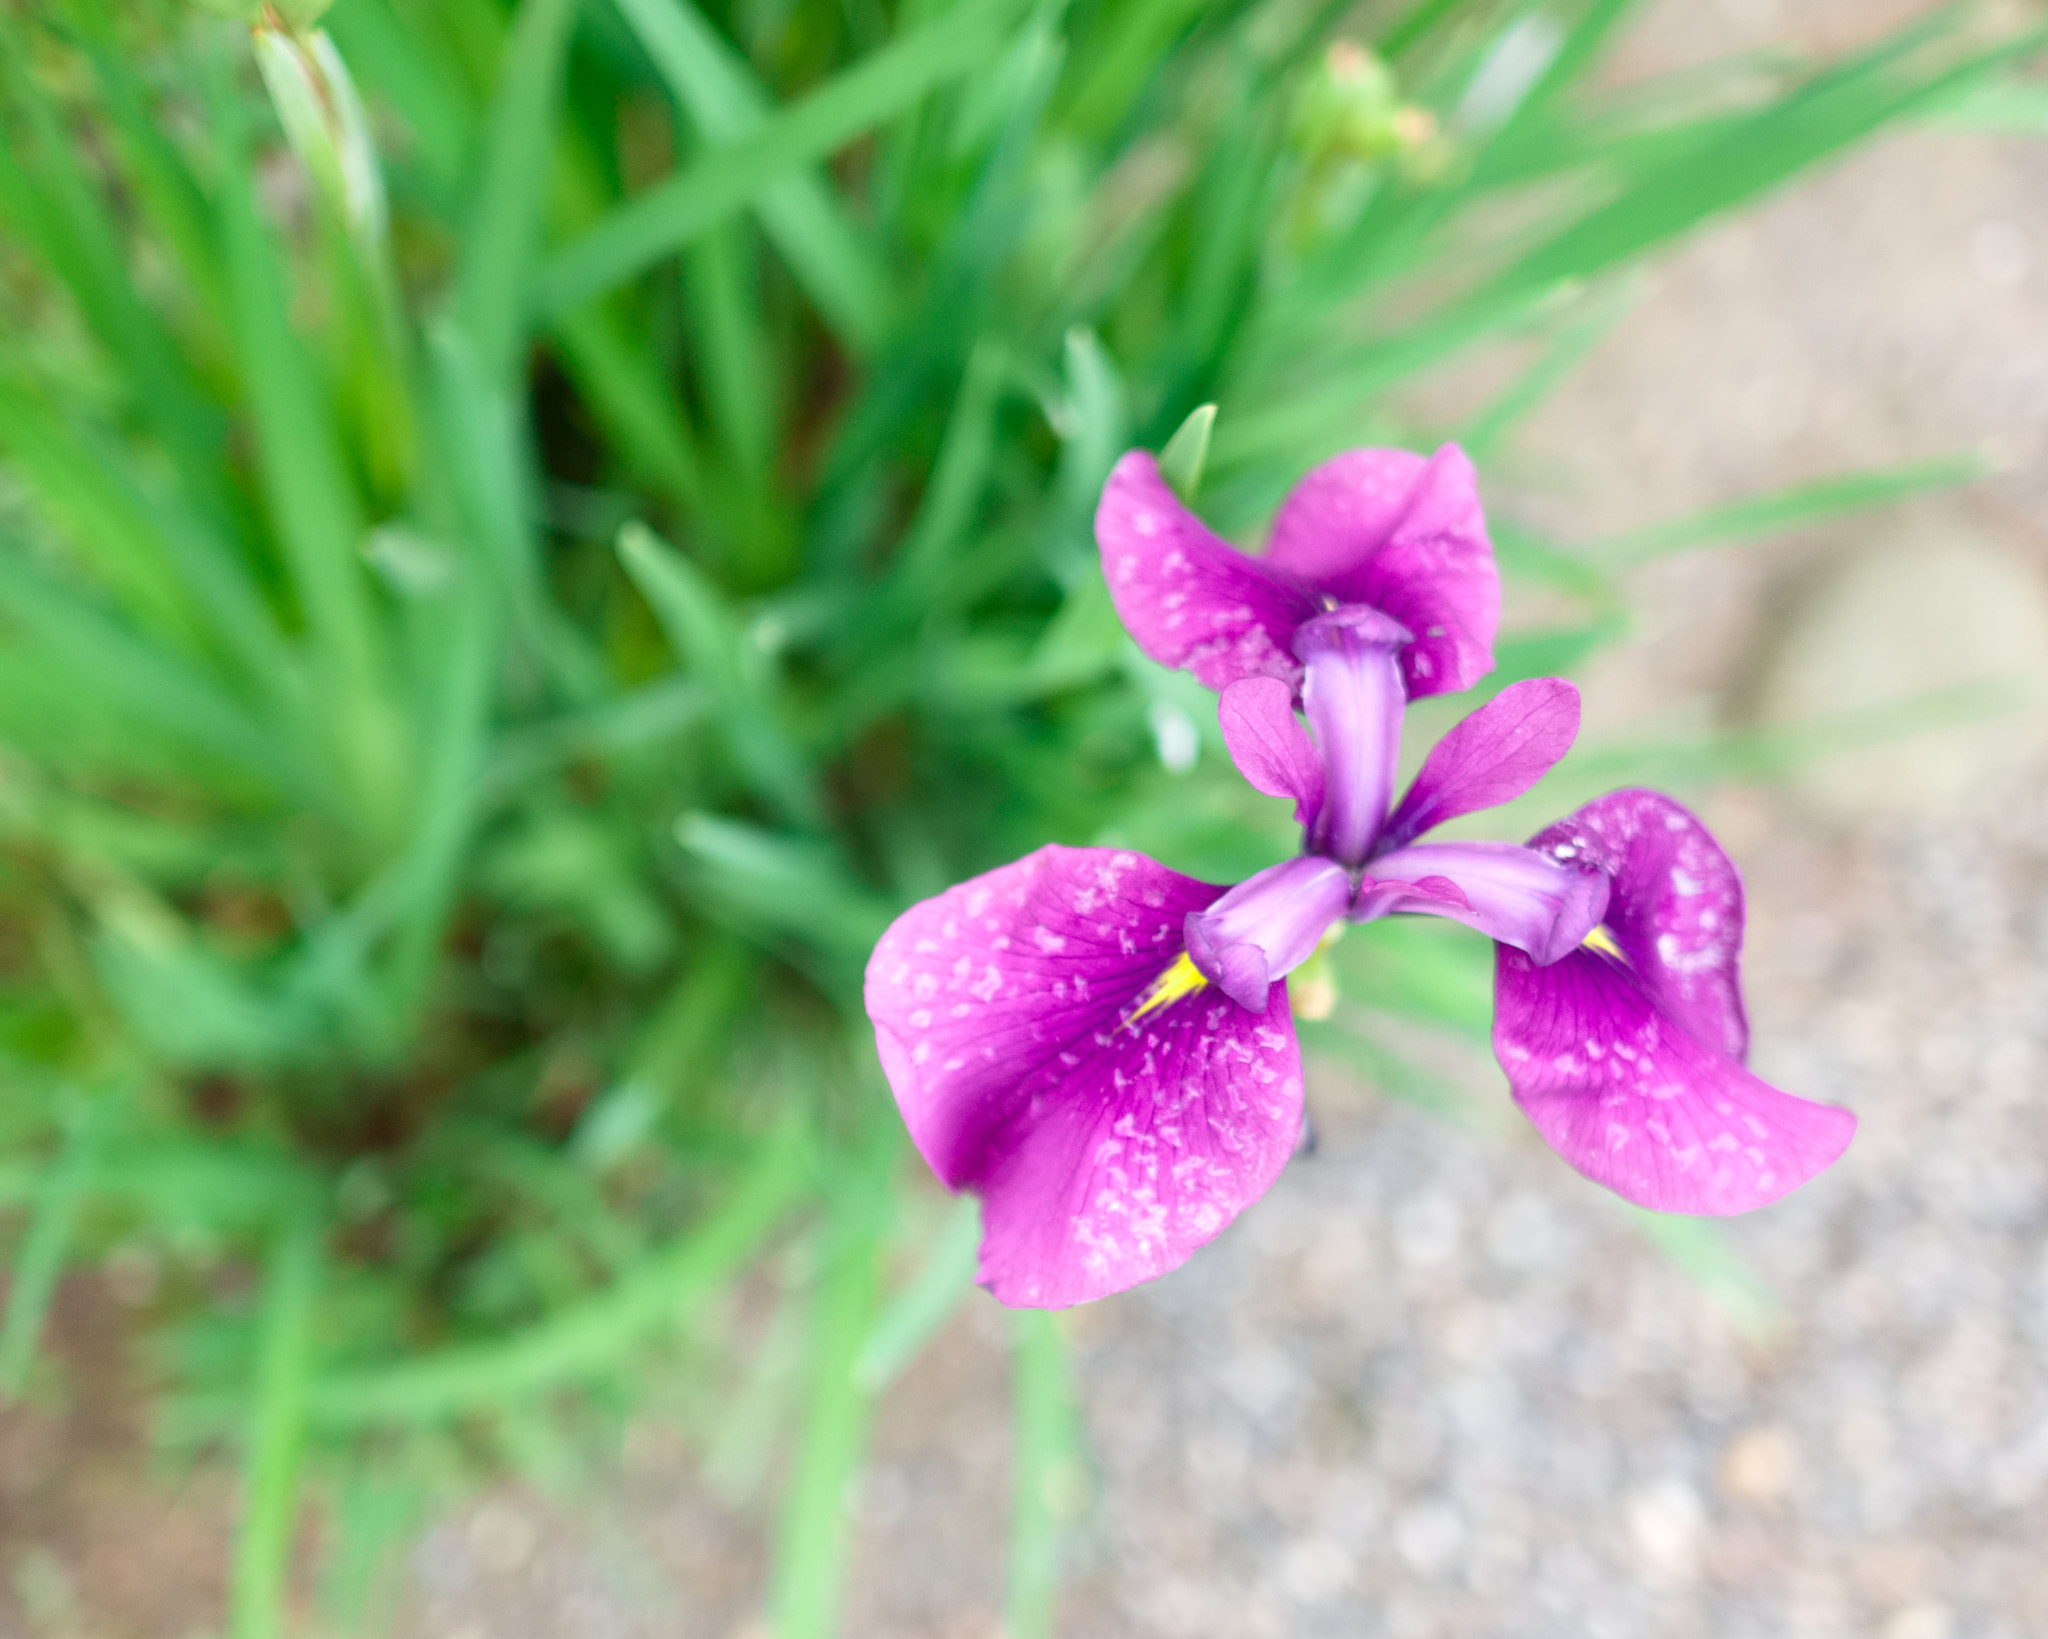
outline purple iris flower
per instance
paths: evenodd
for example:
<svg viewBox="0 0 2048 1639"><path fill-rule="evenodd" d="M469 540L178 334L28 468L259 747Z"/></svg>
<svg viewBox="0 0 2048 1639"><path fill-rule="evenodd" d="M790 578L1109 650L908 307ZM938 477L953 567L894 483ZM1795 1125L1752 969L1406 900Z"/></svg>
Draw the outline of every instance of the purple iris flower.
<svg viewBox="0 0 2048 1639"><path fill-rule="evenodd" d="M1802 1100L1764 1082L1743 1068L1749 1032L1737 981L1744 901L1737 870L1699 820L1666 796L1629 789L1599 799L1532 838L1531 849L1568 865L1594 867L1612 883L1602 922L1579 947L1544 967L1505 943L1497 947L1494 1046L1515 1098L1553 1148L1584 1175L1647 1208L1703 1215L1735 1214L1770 1202L1837 1160L1853 1136L1857 1119L1846 1109Z"/></svg>
<svg viewBox="0 0 2048 1639"><path fill-rule="evenodd" d="M1403 800L1392 803L1401 714L1408 697L1467 687L1491 669L1500 589L1468 461L1449 445L1429 459L1389 450L1355 450L1314 470L1283 504L1266 558L1250 559L1216 538L1181 504L1145 452L1126 454L1109 478L1096 521L1107 578L1122 619L1146 652L1220 690L1219 717L1234 762L1258 790L1294 800L1303 852L1227 889L1194 881L1130 851L1049 847L910 909L884 934L867 968L865 997L883 1066L915 1144L949 1188L977 1190L985 1201L981 1278L1004 1303L1057 1308L1121 1290L1175 1267L1267 1189L1298 1142L1302 1107L1300 1060L1283 980L1337 922L1424 911L1466 922L1544 964L1575 948L1605 910L1606 876L1508 843L1423 843L1421 834L1448 819L1518 797L1566 751L1577 730L1577 691L1558 679L1517 684L1461 722L1435 747Z"/></svg>
<svg viewBox="0 0 2048 1639"><path fill-rule="evenodd" d="M1512 844L1416 842L1426 827L1522 793L1564 753L1577 729L1577 690L1555 679L1516 685L1464 720L1434 748L1402 803L1388 811L1401 694L1394 658L1406 631L1367 609L1311 619L1298 635L1313 742L1292 711L1290 686L1272 675L1240 679L1225 689L1219 712L1234 759L1258 789L1294 799L1308 850L1228 889L1194 881L1130 851L1048 847L909 909L884 934L867 967L865 997L882 1064L915 1144L948 1188L977 1190L985 1203L980 1278L1006 1304L1058 1308L1121 1290L1176 1267L1268 1188L1295 1147L1303 1114L1300 1060L1283 979L1337 922L1418 910L1466 921L1544 963L1574 949L1605 912L1605 874ZM1384 678L1386 690L1361 700L1357 678ZM1338 685L1322 686L1324 653L1336 656Z"/></svg>

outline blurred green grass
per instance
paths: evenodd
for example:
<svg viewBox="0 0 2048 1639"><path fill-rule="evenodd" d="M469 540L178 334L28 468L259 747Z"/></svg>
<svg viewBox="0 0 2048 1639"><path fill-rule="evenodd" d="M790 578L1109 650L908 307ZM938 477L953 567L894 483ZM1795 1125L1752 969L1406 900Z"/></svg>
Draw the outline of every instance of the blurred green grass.
<svg viewBox="0 0 2048 1639"><path fill-rule="evenodd" d="M729 1383L745 1353L738 1295L766 1257L785 1261L802 1364L755 1374L762 1458L729 1458L726 1473L782 1476L780 1544L766 1606L784 1639L831 1632L869 1409L967 1289L972 1221L934 1217L872 1062L857 990L870 941L902 904L1047 841L1117 841L1226 880L1285 850L1274 815L1226 772L1206 695L1138 658L1108 611L1088 527L1114 456L1217 404L1201 505L1241 538L1306 466L1346 444L1462 436L1482 458L1503 444L1623 311L1640 258L1902 117L2037 124L2038 89L2001 72L2042 43L1952 6L1844 61L1750 60L1618 92L1598 79L1631 0L1425 0L1410 7L1168 1L338 0L319 34L239 26L175 4L54 0L0 13L0 1051L0 1193L19 1223L0 1345L0 1389L35 1392L44 1312L65 1268L112 1255L151 1275L143 1323L168 1443L242 1454L246 1495L231 1590L236 1635L283 1632L296 1519L314 1498L331 1526L325 1606L359 1611L393 1521L501 1464L568 1484L665 1373ZM1507 638L1493 685L1573 665L1626 628L1615 572L1644 557L1786 526L1966 475L1953 464L1843 478L1602 545L1569 549L1501 519L1504 570L1577 614ZM1057 1324L1026 1316L1016 1329L1017 1481L1009 1631L1048 1634L1082 1472ZM1462 1033L1484 1025L1485 948L1386 927L1339 946L1347 985L1386 1010ZM1479 347L1522 360L1522 373L1461 428L1417 424L1403 386ZM1319 1037L1394 1092L1430 1092L1387 1048L1331 1025ZM1776 753L1716 745L1648 753L1660 779L1704 778ZM1741 1280L1689 1239L1681 1260L1735 1291Z"/></svg>

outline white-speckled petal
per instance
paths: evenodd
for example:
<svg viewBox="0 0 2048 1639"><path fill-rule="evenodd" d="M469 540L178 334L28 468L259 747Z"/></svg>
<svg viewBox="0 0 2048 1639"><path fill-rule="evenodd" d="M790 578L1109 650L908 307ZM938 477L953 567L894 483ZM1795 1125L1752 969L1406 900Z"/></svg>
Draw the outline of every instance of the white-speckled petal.
<svg viewBox="0 0 2048 1639"><path fill-rule="evenodd" d="M1601 869L1613 883L1601 923L1649 995L1704 1043L1740 1059L1746 1054L1749 1032L1739 988L1739 960L1745 913L1742 886L1736 867L1696 816L1664 794L1636 787L1604 795L1530 839L1529 848L1571 867Z"/></svg>
<svg viewBox="0 0 2048 1639"><path fill-rule="evenodd" d="M1586 948L1539 968L1523 952L1497 944L1494 1048L1517 1101L1549 1144L1579 1172L1639 1205L1668 1212L1723 1216L1765 1206L1839 1158L1853 1136L1857 1119L1846 1109L1799 1099L1752 1076L1735 1058L1702 1042L1656 1002L1624 961Z"/></svg>
<svg viewBox="0 0 2048 1639"><path fill-rule="evenodd" d="M1206 984L1145 1011L1152 985L1182 957L1185 916L1207 908L1223 893L1130 852L1050 846L913 907L889 927L868 964L865 996L883 1067L917 1148L949 1188L977 1190L985 1204L980 1279L1005 1304L1055 1309L1120 1291L1175 1268L1271 1186L1299 1139L1302 1105L1300 1061L1284 985L1273 984L1262 1012L1248 1010Z"/></svg>
<svg viewBox="0 0 2048 1639"><path fill-rule="evenodd" d="M1321 608L1315 596L1294 577L1230 547L1179 501L1148 452L1130 451L1119 460L1104 487L1094 522L1105 578L1118 615L1142 651L1164 665L1187 669L1206 687L1219 691L1240 678L1271 675L1293 686L1302 670L1290 647L1297 627Z"/></svg>
<svg viewBox="0 0 2048 1639"><path fill-rule="evenodd" d="M1311 470L1289 494L1275 518L1266 562L1297 577L1338 604L1365 604L1389 616L1413 635L1399 654L1404 682L1411 699L1468 688L1493 669L1492 648L1499 624L1500 582L1471 463L1457 445L1447 443L1427 458L1398 449L1366 448L1345 452Z"/></svg>

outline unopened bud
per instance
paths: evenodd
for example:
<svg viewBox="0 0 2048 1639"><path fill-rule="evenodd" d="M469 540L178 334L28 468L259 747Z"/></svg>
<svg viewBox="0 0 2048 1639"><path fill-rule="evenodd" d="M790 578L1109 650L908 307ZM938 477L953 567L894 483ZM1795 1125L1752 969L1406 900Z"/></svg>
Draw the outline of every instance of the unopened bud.
<svg viewBox="0 0 2048 1639"><path fill-rule="evenodd" d="M196 0L201 9L221 16L247 22L253 27L269 27L302 34L311 29L332 5L333 0Z"/></svg>
<svg viewBox="0 0 2048 1639"><path fill-rule="evenodd" d="M1303 90L1295 114L1295 140L1312 157L1328 156L1371 161L1410 151L1436 135L1436 120L1428 110L1402 102L1394 72L1382 59L1353 41L1333 42Z"/></svg>
<svg viewBox="0 0 2048 1639"><path fill-rule="evenodd" d="M303 0L294 8L267 7L252 29L255 56L288 142L327 203L353 233L372 242L381 241L385 230L385 203L380 171L365 112L343 61L324 31L302 32L290 25L286 12L317 16L325 5Z"/></svg>

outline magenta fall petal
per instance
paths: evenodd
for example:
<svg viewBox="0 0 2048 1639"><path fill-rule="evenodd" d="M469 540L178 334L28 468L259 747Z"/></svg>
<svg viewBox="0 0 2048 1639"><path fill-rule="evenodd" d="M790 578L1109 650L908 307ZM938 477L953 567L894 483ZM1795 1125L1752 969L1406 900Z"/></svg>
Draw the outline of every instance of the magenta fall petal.
<svg viewBox="0 0 2048 1639"><path fill-rule="evenodd" d="M1758 1079L1740 1064L1748 1036L1736 980L1743 905L1736 870L1698 820L1669 798L1639 789L1603 797L1538 835L1531 848L1563 863L1595 865L1613 877L1603 929L1616 954L1584 947L1541 969L1515 949L1497 946L1494 1045L1515 1097L1548 1142L1576 1169L1640 1205L1666 1211L1725 1216L1767 1204L1835 1161L1851 1141L1857 1119L1846 1109L1799 1099Z"/></svg>
<svg viewBox="0 0 2048 1639"><path fill-rule="evenodd" d="M1745 915L1740 873L1703 824L1679 803L1656 791L1633 787L1597 799L1531 838L1530 848L1570 866L1595 868L1609 875L1613 887L1602 921L1652 998L1706 1044L1741 1059L1747 1050L1749 1032L1739 987L1739 960Z"/></svg>
<svg viewBox="0 0 2048 1639"><path fill-rule="evenodd" d="M1283 984L1272 986L1262 1013L1243 1009L1211 985L1137 1015L1156 979L1181 956L1186 914L1207 909L1225 890L1191 880L1130 852L1050 846L911 908L888 929L867 966L866 1000L883 1066L916 1146L949 1188L977 1190L985 1204L980 1280L1005 1304L1058 1308L1123 1290L1174 1268L1268 1189L1295 1148L1302 1116L1301 1065Z"/></svg>

